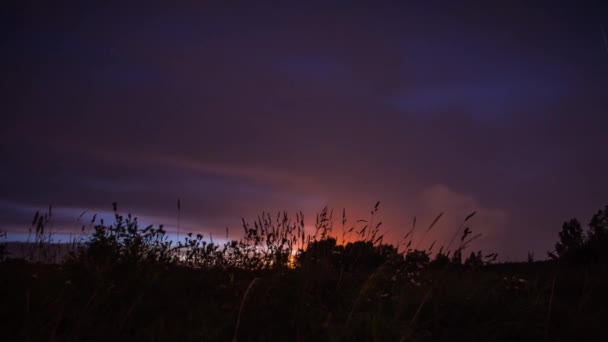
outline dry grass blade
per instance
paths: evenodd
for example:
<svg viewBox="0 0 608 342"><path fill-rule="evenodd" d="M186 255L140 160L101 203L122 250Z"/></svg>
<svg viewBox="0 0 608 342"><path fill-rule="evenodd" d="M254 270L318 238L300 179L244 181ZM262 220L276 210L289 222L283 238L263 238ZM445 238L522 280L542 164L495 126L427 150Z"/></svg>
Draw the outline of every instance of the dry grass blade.
<svg viewBox="0 0 608 342"><path fill-rule="evenodd" d="M441 218L443 216L444 212L442 212L437 215L437 216L432 222L426 230L421 238L417 244L415 248L417 250L424 240L427 234L437 223Z"/></svg>
<svg viewBox="0 0 608 342"><path fill-rule="evenodd" d="M462 247L462 248L466 248L471 242L481 237L482 235L483 234L479 233L474 236L463 242Z"/></svg>
<svg viewBox="0 0 608 342"><path fill-rule="evenodd" d="M238 331L240 325L240 321L242 313L243 308L249 293L254 284L257 282L258 278L256 277L250 282L242 298L238 313L237 318L235 329L232 341L235 342L237 341Z"/></svg>
<svg viewBox="0 0 608 342"><path fill-rule="evenodd" d="M559 272L556 272L552 280L551 291L548 306L547 316L546 320L545 341L548 341L549 339L550 328L551 316L553 305L555 290L558 273Z"/></svg>
<svg viewBox="0 0 608 342"><path fill-rule="evenodd" d="M344 324L343 331L347 329L352 318L352 316L360 301L370 285L375 276L377 275L384 265L380 265L369 275L364 283L361 288L358 295L353 304Z"/></svg>
<svg viewBox="0 0 608 342"><path fill-rule="evenodd" d="M427 231L431 230L440 219L443 215L444 213L442 212L439 214L438 215L427 229Z"/></svg>
<svg viewBox="0 0 608 342"><path fill-rule="evenodd" d="M413 326L415 323L423 307L431 296L432 292L432 289L429 289L418 307L414 315L410 321L409 323L410 329L410 333L403 337L400 341L403 342L407 340L411 335L412 332L414 331Z"/></svg>
<svg viewBox="0 0 608 342"><path fill-rule="evenodd" d="M465 222L466 222L476 214L476 211L474 211L466 217L464 221Z"/></svg>
<svg viewBox="0 0 608 342"><path fill-rule="evenodd" d="M465 223L476 214L476 211L475 211L470 214L466 216L466 217L463 221L458 227L456 231L452 237L451 238L446 248L448 251L459 234Z"/></svg>

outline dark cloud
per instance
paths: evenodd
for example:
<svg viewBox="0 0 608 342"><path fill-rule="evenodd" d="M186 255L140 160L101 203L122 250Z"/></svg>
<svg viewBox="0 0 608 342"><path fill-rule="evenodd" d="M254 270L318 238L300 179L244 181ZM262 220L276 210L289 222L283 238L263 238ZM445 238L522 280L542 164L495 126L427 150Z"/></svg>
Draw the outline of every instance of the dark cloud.
<svg viewBox="0 0 608 342"><path fill-rule="evenodd" d="M598 3L510 2L487 4L473 2L425 5L393 3L354 6L342 2L281 7L252 4L237 6L227 4L135 7L67 5L46 8L44 4L6 6L1 60L5 76L0 82L6 105L0 130L2 226L9 231L24 230L30 218L25 212L52 204L66 212L107 211L115 200L127 211L174 226L176 198L182 198L184 223L194 230L222 232L225 226L237 227L241 216L253 218L260 210L304 210L309 216L323 205L348 208L352 216L366 216L375 201L382 200L382 216L393 238L401 235L415 214L430 222L440 210L447 213L434 238L445 240L471 210L480 212L472 226L485 234L478 246L518 259L530 249L540 255L551 248L562 220L575 215L585 218L606 202L608 165L605 159L607 117L608 59L599 24L607 24L608 12Z"/></svg>

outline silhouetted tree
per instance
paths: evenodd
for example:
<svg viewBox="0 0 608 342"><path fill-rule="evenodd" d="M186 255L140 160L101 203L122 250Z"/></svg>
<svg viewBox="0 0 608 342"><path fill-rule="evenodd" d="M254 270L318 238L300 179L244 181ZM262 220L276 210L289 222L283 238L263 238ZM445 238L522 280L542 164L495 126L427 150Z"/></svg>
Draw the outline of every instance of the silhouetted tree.
<svg viewBox="0 0 608 342"><path fill-rule="evenodd" d="M307 264L321 264L334 267L338 266L342 261L343 253L344 249L343 246L337 246L336 239L331 237L311 242L308 246L306 250L302 251L298 258L300 265Z"/></svg>
<svg viewBox="0 0 608 342"><path fill-rule="evenodd" d="M593 216L589 224L590 229L588 238L590 241L597 240L604 240L608 238L608 205L603 210L601 209Z"/></svg>
<svg viewBox="0 0 608 342"><path fill-rule="evenodd" d="M375 268L397 255L396 249L392 246L388 245L383 245L375 246L371 241L357 241L352 243L348 243L344 248L344 256L343 261L346 270L359 268L364 269Z"/></svg>
<svg viewBox="0 0 608 342"><path fill-rule="evenodd" d="M603 210L601 209L596 213L593 216L589 224L589 229L587 239L587 248L589 251L590 257L595 261L604 261L608 260L608 206L605 206Z"/></svg>
<svg viewBox="0 0 608 342"><path fill-rule="evenodd" d="M559 234L560 241L555 245L555 250L558 258L564 258L567 254L571 254L582 247L583 243L584 243L583 230L580 223L576 218L573 218L568 221L563 223L562 229Z"/></svg>

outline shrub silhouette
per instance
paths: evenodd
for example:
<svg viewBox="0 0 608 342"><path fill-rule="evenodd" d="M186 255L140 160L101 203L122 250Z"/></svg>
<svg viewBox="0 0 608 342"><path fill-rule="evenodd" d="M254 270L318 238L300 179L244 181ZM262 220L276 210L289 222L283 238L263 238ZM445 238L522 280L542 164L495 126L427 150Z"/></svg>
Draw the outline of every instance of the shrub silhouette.
<svg viewBox="0 0 608 342"><path fill-rule="evenodd" d="M125 217L118 213L116 204L114 204L115 221L114 225L104 225L103 221L94 227L94 231L84 248L77 251L72 257L79 258L85 262L91 262L99 266L108 266L116 264L123 264L136 265L144 263L170 263L174 258L171 248L171 243L168 239L162 226L155 228L151 225L140 229L137 218L129 214Z"/></svg>
<svg viewBox="0 0 608 342"><path fill-rule="evenodd" d="M549 256L564 263L571 263L576 264L604 262L608 261L608 205L593 215L585 231L577 219L573 218L563 224L562 229L559 233L559 240L555 246L555 253L549 253Z"/></svg>
<svg viewBox="0 0 608 342"><path fill-rule="evenodd" d="M321 265L337 269L349 270L367 270L375 268L392 259L398 257L396 249L391 245L382 244L376 245L369 241L359 241L347 243L345 246L338 245L335 238L328 237L322 240L314 241L308 245L305 251L302 251L298 259L300 266L311 265Z"/></svg>
<svg viewBox="0 0 608 342"><path fill-rule="evenodd" d="M476 252L478 253L472 252L469 256L466 260L465 259L464 265L471 268L477 268L483 266L483 259L481 251Z"/></svg>
<svg viewBox="0 0 608 342"><path fill-rule="evenodd" d="M430 262L430 257L426 251L414 250L407 253L405 257L405 263L407 268L418 269L424 268L428 266Z"/></svg>
<svg viewBox="0 0 608 342"><path fill-rule="evenodd" d="M435 268L443 268L448 267L446 266L450 264L450 259L448 255L446 254L441 251L436 254L434 258L431 262L430 265Z"/></svg>

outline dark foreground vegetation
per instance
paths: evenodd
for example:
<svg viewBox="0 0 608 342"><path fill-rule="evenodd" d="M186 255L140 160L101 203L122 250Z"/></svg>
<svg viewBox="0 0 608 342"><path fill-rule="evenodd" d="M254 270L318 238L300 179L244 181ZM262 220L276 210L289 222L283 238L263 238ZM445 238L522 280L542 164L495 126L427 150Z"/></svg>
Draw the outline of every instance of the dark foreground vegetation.
<svg viewBox="0 0 608 342"><path fill-rule="evenodd" d="M488 341L608 341L607 321L608 313L608 207L594 215L586 232L576 220L566 221L549 260L517 263L495 263L496 255L471 250L476 236L467 225L474 214L468 215L447 245L436 248L434 241L421 250L425 234L434 227L441 215L428 227L413 226L398 246L384 244L379 222L375 222L376 205L369 220L361 220L351 224L344 213L337 219L327 209L318 214L315 232L305 233L302 214L296 216L263 214L252 224L243 221L243 238L218 245L200 235L189 234L177 244L169 242L162 227L139 227L136 217L116 215L116 223L91 222L92 232L86 240L63 246L70 249L60 263L51 262L54 247L44 233L52 212L35 215L31 240L21 258L14 258L3 248L0 269L0 320L5 341L67 340L72 341L169 341Z"/></svg>

